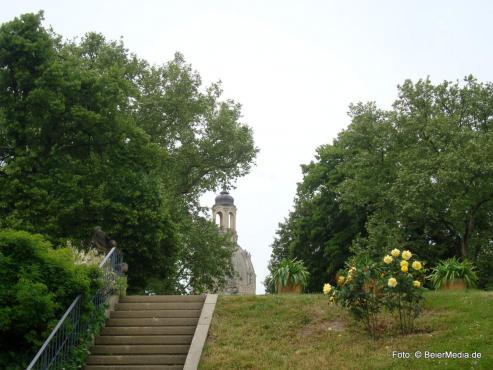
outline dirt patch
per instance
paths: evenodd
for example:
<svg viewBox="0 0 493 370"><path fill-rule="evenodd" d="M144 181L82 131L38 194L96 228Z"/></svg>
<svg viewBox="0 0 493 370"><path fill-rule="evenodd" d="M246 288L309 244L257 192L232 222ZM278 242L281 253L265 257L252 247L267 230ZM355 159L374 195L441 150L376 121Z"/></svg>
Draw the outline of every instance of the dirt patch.
<svg viewBox="0 0 493 370"><path fill-rule="evenodd" d="M329 321L319 321L311 323L303 327L300 332L300 336L304 337L321 334L328 332L340 332L346 330L346 325L343 321L339 320L333 320Z"/></svg>
<svg viewBox="0 0 493 370"><path fill-rule="evenodd" d="M342 321L338 320L334 320L327 323L327 330L330 331L335 331L339 332L340 331L344 331L346 328L346 324Z"/></svg>

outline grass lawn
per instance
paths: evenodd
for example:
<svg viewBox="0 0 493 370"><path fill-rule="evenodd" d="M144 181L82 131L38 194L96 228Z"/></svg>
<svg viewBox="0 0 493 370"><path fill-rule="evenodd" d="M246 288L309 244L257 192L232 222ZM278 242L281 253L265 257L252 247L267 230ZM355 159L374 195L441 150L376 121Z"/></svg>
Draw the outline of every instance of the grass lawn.
<svg viewBox="0 0 493 370"><path fill-rule="evenodd" d="M320 295L223 296L219 298L199 369L361 369L493 369L493 292L470 291L465 292L427 292L425 296L425 311L417 321L418 333L406 336L391 334L373 341L358 324L354 323L345 310L333 305L329 307L327 297ZM456 352L481 353L481 359L415 359L415 351L443 352L448 351ZM393 351L410 353L410 359L393 358Z"/></svg>

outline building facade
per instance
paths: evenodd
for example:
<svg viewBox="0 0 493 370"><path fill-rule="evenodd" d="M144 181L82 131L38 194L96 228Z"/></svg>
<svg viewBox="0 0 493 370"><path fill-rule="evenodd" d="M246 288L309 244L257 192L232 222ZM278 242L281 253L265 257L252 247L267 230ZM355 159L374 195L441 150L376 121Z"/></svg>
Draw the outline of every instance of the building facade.
<svg viewBox="0 0 493 370"><path fill-rule="evenodd" d="M237 209L234 203L234 198L224 189L215 199L215 203L212 209L213 218L220 228L223 233L229 233L233 239L237 247L232 256L232 263L234 271L233 277L229 278L223 291L219 292L225 294L256 294L256 276L251 259L251 255L237 244L238 237L236 227L236 221Z"/></svg>

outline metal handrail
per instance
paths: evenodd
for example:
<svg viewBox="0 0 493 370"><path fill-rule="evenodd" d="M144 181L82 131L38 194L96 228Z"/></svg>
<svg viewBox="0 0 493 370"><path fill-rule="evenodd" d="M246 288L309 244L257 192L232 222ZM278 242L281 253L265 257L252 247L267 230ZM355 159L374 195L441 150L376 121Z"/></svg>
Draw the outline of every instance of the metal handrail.
<svg viewBox="0 0 493 370"><path fill-rule="evenodd" d="M61 367L73 348L78 344L82 336L87 333L90 323L94 317L94 313L105 303L107 299L116 289L116 276L122 276L123 256L114 246L101 262L99 266L103 271L103 285L90 300L94 308L88 320L83 321L81 317L82 301L82 295L78 295L71 304L50 334L42 346L26 369L27 370L48 370L57 369Z"/></svg>

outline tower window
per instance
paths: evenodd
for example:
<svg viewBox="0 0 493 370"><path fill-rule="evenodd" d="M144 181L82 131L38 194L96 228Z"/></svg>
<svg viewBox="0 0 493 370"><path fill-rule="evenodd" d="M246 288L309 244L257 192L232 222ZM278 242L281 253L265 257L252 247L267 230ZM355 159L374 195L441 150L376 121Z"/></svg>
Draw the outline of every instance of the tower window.
<svg viewBox="0 0 493 370"><path fill-rule="evenodd" d="M220 226L224 225L223 224L223 214L221 212L217 212L219 213L216 213L215 218L215 223Z"/></svg>

